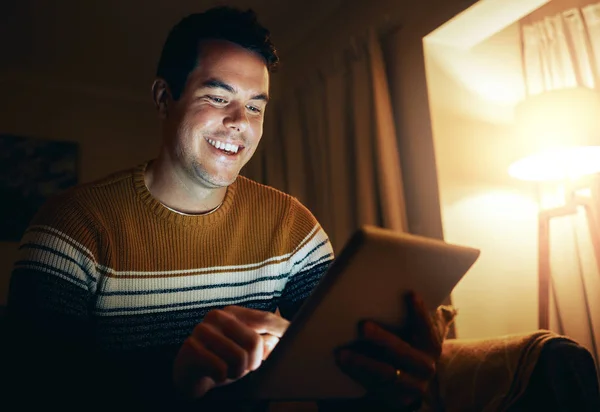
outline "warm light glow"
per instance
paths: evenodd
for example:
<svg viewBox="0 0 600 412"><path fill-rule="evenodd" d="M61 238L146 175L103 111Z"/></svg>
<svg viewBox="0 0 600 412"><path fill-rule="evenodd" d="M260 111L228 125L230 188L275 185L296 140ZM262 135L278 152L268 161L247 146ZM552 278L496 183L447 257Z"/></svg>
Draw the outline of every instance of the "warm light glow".
<svg viewBox="0 0 600 412"><path fill-rule="evenodd" d="M509 169L509 174L514 177L522 180L535 181L548 181L553 180L576 179L591 174L600 172L600 146L583 146L545 151L527 157L512 164Z"/></svg>
<svg viewBox="0 0 600 412"><path fill-rule="evenodd" d="M526 147L529 146L530 154L563 147L588 146L594 146L600 144L600 126L598 119L600 112L600 95L598 91L582 87L559 89L528 97L515 108L516 131Z"/></svg>
<svg viewBox="0 0 600 412"><path fill-rule="evenodd" d="M482 98L487 104L471 105L472 96L466 94L458 95L452 93L442 97L454 111L463 111L466 115L496 122L512 122L512 107L523 98L525 93L522 72L520 28L517 22L522 18L551 0L480 0L423 38L425 50L430 63L440 67L451 79L450 83L455 80L463 87L465 92L471 92Z"/></svg>
<svg viewBox="0 0 600 412"><path fill-rule="evenodd" d="M453 291L452 300L459 313L456 323L458 337L462 339L475 339L529 331L537 327L537 254L537 220L538 206L533 193L509 187L504 188L492 185L468 186L445 186L442 201L442 208L445 240L452 243L473 245L481 250L480 258Z"/></svg>
<svg viewBox="0 0 600 412"><path fill-rule="evenodd" d="M520 52L520 45L518 41L518 28L513 28L495 35L483 43L468 50L463 50L437 45L426 45L426 49L432 64L436 65L467 91L471 92L480 97L486 102L495 103L511 108L524 99L525 91L522 79ZM453 94L447 98L453 105L462 104L456 100L461 98ZM481 111L487 106L480 104L473 107L470 111ZM496 104L492 110L497 111ZM465 97L472 99L470 94Z"/></svg>
<svg viewBox="0 0 600 412"><path fill-rule="evenodd" d="M531 181L546 181L566 179L576 179L586 175L600 172L600 126L598 119L600 112L600 95L597 91L582 87L559 89L528 97L515 108L516 122L516 131L522 142L524 152L520 156L525 156L511 165L508 173L515 178Z"/></svg>
<svg viewBox="0 0 600 412"><path fill-rule="evenodd" d="M540 185L538 193L538 205L541 210L546 210L553 209L565 206L567 202L567 190L565 186L562 181L554 184L547 185Z"/></svg>
<svg viewBox="0 0 600 412"><path fill-rule="evenodd" d="M589 188L583 188L575 190L575 194L579 197L591 197L591 189Z"/></svg>
<svg viewBox="0 0 600 412"><path fill-rule="evenodd" d="M424 38L429 41L463 49L468 49L486 40L491 36L517 21L551 0L481 0L444 24Z"/></svg>

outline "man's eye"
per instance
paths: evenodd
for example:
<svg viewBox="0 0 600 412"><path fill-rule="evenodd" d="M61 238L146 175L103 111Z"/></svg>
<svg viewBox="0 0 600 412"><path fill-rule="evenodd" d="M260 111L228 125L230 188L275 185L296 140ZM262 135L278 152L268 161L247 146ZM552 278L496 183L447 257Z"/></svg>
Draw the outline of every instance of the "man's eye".
<svg viewBox="0 0 600 412"><path fill-rule="evenodd" d="M215 103L220 104L225 104L228 102L224 98L212 96L208 96L208 99Z"/></svg>
<svg viewBox="0 0 600 412"><path fill-rule="evenodd" d="M261 109L257 107L253 106L247 106L247 109L255 113L260 113L261 111Z"/></svg>

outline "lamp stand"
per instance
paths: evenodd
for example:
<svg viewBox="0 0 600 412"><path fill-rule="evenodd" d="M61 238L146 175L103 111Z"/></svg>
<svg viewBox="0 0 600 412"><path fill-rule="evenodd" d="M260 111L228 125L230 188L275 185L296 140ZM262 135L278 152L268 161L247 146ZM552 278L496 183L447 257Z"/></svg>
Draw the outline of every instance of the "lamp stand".
<svg viewBox="0 0 600 412"><path fill-rule="evenodd" d="M539 243L538 258L538 293L539 301L538 324L540 329L550 329L550 295L552 292L555 305L557 304L556 291L553 286L550 256L550 225L553 218L576 215L580 206L584 208L588 231L590 236L597 269L600 274L600 182L599 175L588 176L582 183L575 184L570 182L565 184L565 202L562 206L540 211L538 215L538 239ZM591 311L586 291L584 291L585 304L592 342L594 349L594 357L598 360L598 356ZM559 333L565 333L560 316L558 315ZM579 193L584 190L589 193L583 196Z"/></svg>

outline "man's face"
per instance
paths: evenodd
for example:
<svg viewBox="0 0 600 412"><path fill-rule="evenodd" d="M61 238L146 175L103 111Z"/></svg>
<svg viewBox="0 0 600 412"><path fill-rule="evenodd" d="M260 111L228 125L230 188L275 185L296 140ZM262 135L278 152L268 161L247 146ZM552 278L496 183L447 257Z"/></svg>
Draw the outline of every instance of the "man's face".
<svg viewBox="0 0 600 412"><path fill-rule="evenodd" d="M223 41L208 41L202 43L199 64L189 76L185 87L179 100L173 102L167 118L168 126L167 148L177 173L184 173L187 180L207 188L214 188L227 186L234 182L243 166L248 162L254 153L262 135L264 114L268 98L269 76L265 63L260 56L237 45Z"/></svg>

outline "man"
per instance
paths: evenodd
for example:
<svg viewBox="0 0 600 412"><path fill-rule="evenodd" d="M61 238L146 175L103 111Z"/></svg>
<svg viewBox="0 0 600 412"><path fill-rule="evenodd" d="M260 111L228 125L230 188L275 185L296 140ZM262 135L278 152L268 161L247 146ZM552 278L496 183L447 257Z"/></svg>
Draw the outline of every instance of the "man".
<svg viewBox="0 0 600 412"><path fill-rule="evenodd" d="M152 91L162 127L163 142L157 158L140 166L73 189L52 199L39 211L23 238L11 282L9 310L19 351L20 388L39 394L44 405L56 399L62 408L124 405L145 410L158 406L170 410L200 402L208 391L236 380L258 367L287 328L288 322L334 258L328 238L311 213L294 198L237 175L251 158L260 140L269 93L269 73L278 60L267 30L258 24L253 13L219 8L186 17L173 28L164 46ZM369 389L368 405L383 401L393 407L403 407L419 400L432 376L440 347L423 307L413 295L409 300L413 323L404 340L370 321L359 326L360 348L351 343L336 354L340 368Z"/></svg>

